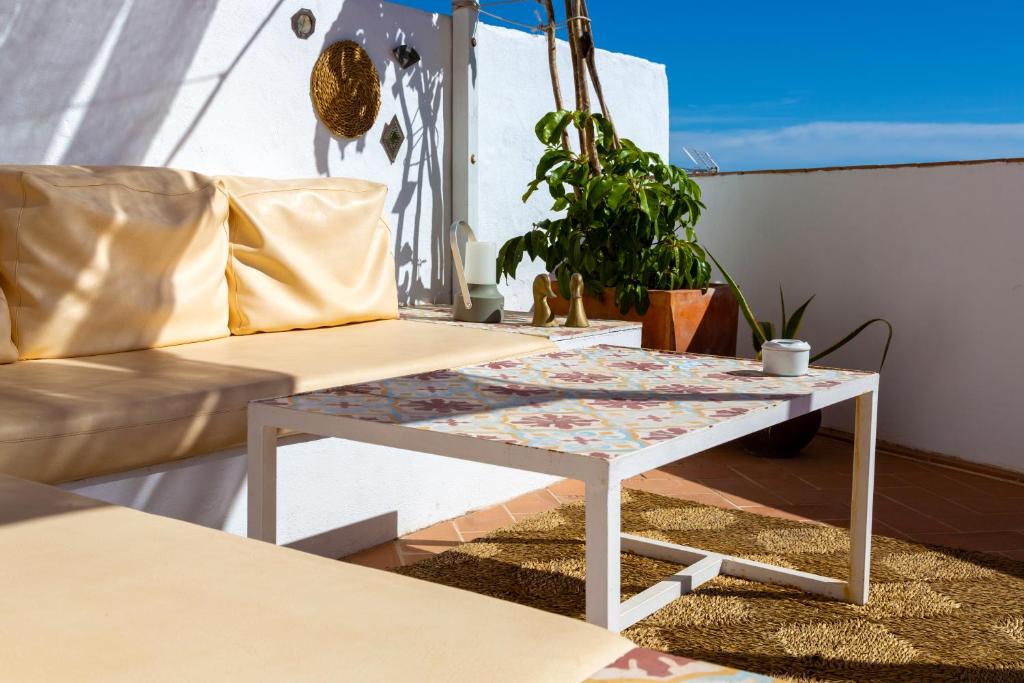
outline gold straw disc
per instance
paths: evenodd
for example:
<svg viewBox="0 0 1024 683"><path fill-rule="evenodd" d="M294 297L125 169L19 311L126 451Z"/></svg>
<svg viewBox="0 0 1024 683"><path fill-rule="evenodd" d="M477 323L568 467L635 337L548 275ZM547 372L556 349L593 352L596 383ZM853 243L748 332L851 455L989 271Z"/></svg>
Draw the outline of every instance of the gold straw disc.
<svg viewBox="0 0 1024 683"><path fill-rule="evenodd" d="M378 114L380 106L380 80L374 64L364 49L353 41L341 41L332 44L321 53L314 66L311 76L311 96L316 113L325 126L336 135L348 138L360 137L370 129Z"/></svg>

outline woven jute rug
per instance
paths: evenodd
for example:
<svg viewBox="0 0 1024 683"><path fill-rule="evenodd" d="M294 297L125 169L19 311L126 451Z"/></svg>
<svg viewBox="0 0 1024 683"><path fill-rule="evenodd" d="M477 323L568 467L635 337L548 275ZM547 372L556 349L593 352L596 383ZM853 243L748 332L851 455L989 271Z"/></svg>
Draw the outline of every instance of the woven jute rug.
<svg viewBox="0 0 1024 683"><path fill-rule="evenodd" d="M1024 563L995 556L927 546L881 536L874 536L871 599L863 608L805 594L797 590L725 577L716 578L623 632L639 646L801 681L1024 681ZM574 502L396 571L401 573L582 619L584 615L584 507ZM624 531L840 578L847 578L848 536L843 529L726 510L633 490L623 492L622 517ZM623 600L681 569L679 565L623 553L622 588Z"/></svg>

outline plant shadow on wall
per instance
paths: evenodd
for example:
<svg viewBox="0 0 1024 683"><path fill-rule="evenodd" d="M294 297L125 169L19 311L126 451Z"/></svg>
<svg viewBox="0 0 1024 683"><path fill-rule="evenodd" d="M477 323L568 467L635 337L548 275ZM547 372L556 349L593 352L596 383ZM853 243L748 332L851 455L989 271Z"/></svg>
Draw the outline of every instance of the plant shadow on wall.
<svg viewBox="0 0 1024 683"><path fill-rule="evenodd" d="M427 13L399 12L379 1L347 0L323 38L322 50L340 40L354 40L370 55L385 85L389 83L399 122L407 138L395 162L402 164L402 178L399 187L390 187L393 238L400 303L447 301L451 287L448 272L443 230L446 223L444 195L447 152L441 145L444 106L443 81L449 58L445 50L433 50L434 46L447 46L445 27ZM342 163L351 154L365 155L386 164L386 154L377 141L391 114L385 103L378 118L367 134L355 139L336 138L318 121L314 135L314 151L318 174L332 176L331 161L332 141L336 144ZM413 45L424 55L420 62L404 70L392 59L391 50L399 44Z"/></svg>
<svg viewBox="0 0 1024 683"><path fill-rule="evenodd" d="M15 163L142 164L175 99L216 8L217 0L196 0L185 3L162 0L133 0L55 3L36 0L15 1L0 8L0 81L6 89L0 103L0 162Z"/></svg>

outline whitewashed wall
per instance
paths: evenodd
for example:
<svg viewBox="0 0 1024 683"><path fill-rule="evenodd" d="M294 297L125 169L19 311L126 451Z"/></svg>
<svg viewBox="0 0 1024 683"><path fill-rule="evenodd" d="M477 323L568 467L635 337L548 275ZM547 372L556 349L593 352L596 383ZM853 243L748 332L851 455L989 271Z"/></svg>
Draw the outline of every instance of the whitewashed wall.
<svg viewBox="0 0 1024 683"><path fill-rule="evenodd" d="M535 167L543 148L533 133L534 124L546 113L555 110L548 69L546 39L542 36L483 24L480 29L478 53L480 113L480 226L476 231L479 238L502 242L531 228L533 223L548 216L551 198L542 187L524 206L520 198L535 175ZM621 135L667 158L669 149L668 84L664 66L631 56L598 50L596 60L609 107ZM509 309L528 310L532 307L530 284L534 276L544 270L541 262L532 263L525 259L515 280L501 286ZM558 49L561 85L566 104L573 101L571 69L567 43L559 41Z"/></svg>
<svg viewBox="0 0 1024 683"><path fill-rule="evenodd" d="M812 294L818 294L808 311L802 336L821 350L867 318L882 316L895 325L893 346L881 379L879 434L883 440L1024 472L1024 446L1019 429L1024 410L1024 229L1019 206L1024 186L1024 163L993 162L984 164L726 175L701 179L707 211L700 225L701 237L743 286L760 317L778 318L778 284L783 283L790 308ZM880 329L869 332L826 360L831 365L876 369L883 335ZM830 425L850 430L850 413L841 410L826 417ZM740 346L751 349L744 330Z"/></svg>
<svg viewBox="0 0 1024 683"><path fill-rule="evenodd" d="M389 185L389 208L402 301L448 300L447 262L439 255L450 173L444 137L449 121L443 84L450 65L450 18L371 0L275 0L15 0L0 10L0 49L0 163L126 164L180 167L212 174L237 174L276 177L347 176L373 179ZM329 44L344 39L359 41L371 56L382 80L380 115L371 130L358 140L338 140L317 122L309 96L309 72L319 53ZM393 165L378 142L384 126L396 114L408 139ZM317 18L315 34L300 41L290 29L290 16L301 7L311 8ZM403 72L390 56L390 50L402 41L415 45L422 57L420 64Z"/></svg>

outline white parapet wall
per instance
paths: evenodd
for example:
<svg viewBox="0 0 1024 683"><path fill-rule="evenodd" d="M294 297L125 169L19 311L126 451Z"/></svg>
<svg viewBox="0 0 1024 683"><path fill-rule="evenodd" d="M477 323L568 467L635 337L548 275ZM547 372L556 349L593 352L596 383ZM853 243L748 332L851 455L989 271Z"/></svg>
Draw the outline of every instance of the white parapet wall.
<svg viewBox="0 0 1024 683"><path fill-rule="evenodd" d="M1024 231L1019 204L1024 185L1024 160L851 169L740 173L700 178L707 210L700 224L700 236L744 288L760 318L778 319L778 285L783 284L790 309L814 293L801 336L821 350L866 319L884 316L896 328L892 349L882 375L879 409L880 439L983 464L1024 472L1024 452L1018 428L1024 409L1024 355ZM877 368L884 332L876 328L827 359L825 364L868 369ZM849 431L853 416L838 410L826 416L826 424ZM740 348L751 351L745 327L740 336Z"/></svg>
<svg viewBox="0 0 1024 683"><path fill-rule="evenodd" d="M534 125L546 113L555 109L548 68L546 41L544 36L482 24L479 33L478 62L479 66L480 130L479 141L480 233L499 243L529 230L535 222L550 216L551 197L543 187L525 204L520 200L529 182L535 178L535 167L544 148L534 135ZM620 135L667 159L669 151L668 86L665 67L633 56L597 50L595 57L609 107ZM503 284L507 305L512 309L527 310L532 306L530 285L534 276L544 271L543 263L523 259L516 280ZM561 90L568 107L573 101L572 76L568 45L559 40L558 49Z"/></svg>
<svg viewBox="0 0 1024 683"><path fill-rule="evenodd" d="M80 4L63 0L28 0L0 5L0 164L118 164L180 167L206 173L280 177L345 176L386 182L401 302L450 302L451 272L446 232L451 220L451 18L374 0L123 0ZM281 541L324 554L346 553L548 484L552 478L330 439L294 443L281 449ZM478 46L481 212L478 238L503 242L546 214L542 197L525 206L519 199L542 150L533 133L534 121L553 107L543 38L483 25ZM237 450L167 466L67 485L81 493L241 533L244 529L245 474L241 451ZM309 96L309 74L321 50L338 40L354 40L366 49L381 77L381 110L367 135L353 140L336 139L317 121ZM668 150L668 98L664 66L603 51L597 55L608 95L624 135L664 155ZM379 143L382 129L396 115L407 138L393 164ZM293 34L289 18L302 7L316 15L316 32L304 41ZM417 49L422 61L403 71L391 57L392 49L403 42ZM521 282L504 286L510 307L530 305L526 269ZM563 88L570 86L566 45L562 43Z"/></svg>

